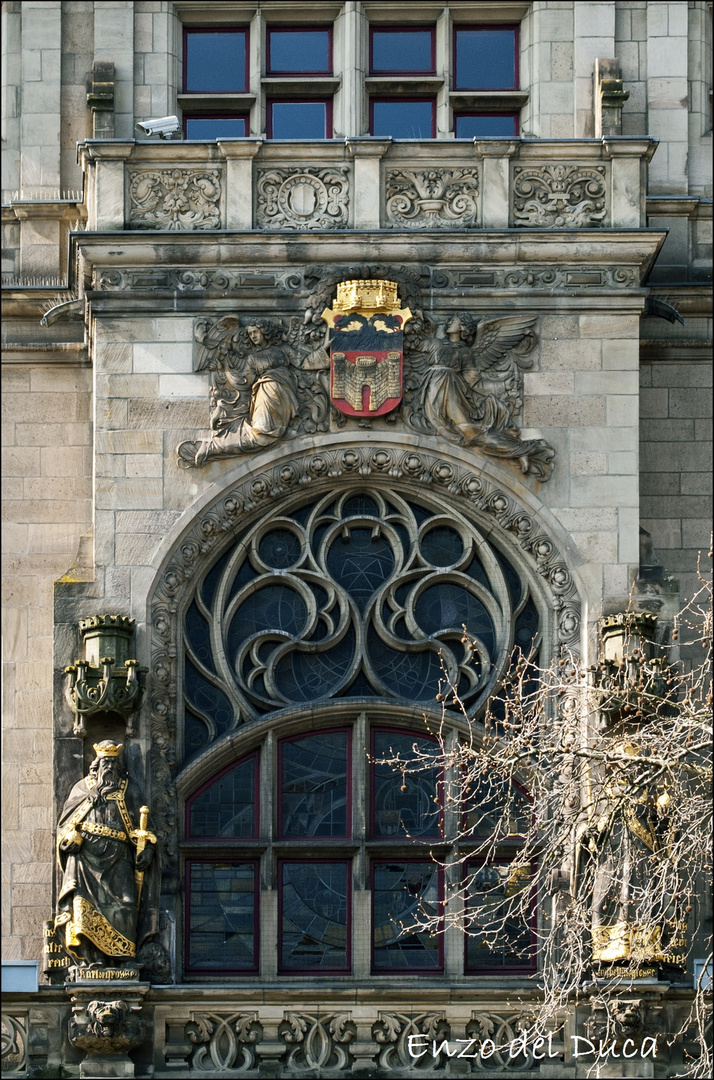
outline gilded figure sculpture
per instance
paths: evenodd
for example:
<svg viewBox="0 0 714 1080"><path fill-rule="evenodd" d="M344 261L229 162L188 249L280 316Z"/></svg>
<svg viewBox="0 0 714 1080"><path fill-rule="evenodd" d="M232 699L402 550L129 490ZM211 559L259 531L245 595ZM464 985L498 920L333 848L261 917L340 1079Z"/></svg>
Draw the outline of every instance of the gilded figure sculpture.
<svg viewBox="0 0 714 1080"><path fill-rule="evenodd" d="M105 740L93 745L96 755L87 775L73 787L62 809L57 828L57 860L61 876L54 930L76 965L76 978L110 977L103 972L121 972L131 977L138 975L136 956L141 945L157 934L157 904L158 868L154 857L156 837L148 829L148 807L142 806L138 789L129 781L122 763L122 745Z"/></svg>

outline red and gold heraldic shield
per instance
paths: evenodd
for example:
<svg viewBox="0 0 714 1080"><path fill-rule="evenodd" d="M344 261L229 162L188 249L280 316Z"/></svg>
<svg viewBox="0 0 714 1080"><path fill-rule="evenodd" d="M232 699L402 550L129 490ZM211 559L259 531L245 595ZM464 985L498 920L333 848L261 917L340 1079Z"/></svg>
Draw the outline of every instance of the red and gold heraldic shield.
<svg viewBox="0 0 714 1080"><path fill-rule="evenodd" d="M400 307L397 283L379 280L353 280L337 285L337 298L332 308L324 311L321 316L333 330L331 345L331 399L336 408L349 417L373 417L387 414L401 402L403 379L403 326L411 316L409 309Z"/></svg>

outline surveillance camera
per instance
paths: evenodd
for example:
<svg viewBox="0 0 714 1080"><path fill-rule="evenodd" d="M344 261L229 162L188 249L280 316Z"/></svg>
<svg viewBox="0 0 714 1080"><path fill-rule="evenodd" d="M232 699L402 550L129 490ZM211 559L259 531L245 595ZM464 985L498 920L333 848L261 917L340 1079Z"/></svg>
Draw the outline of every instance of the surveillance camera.
<svg viewBox="0 0 714 1080"><path fill-rule="evenodd" d="M176 115L164 117L155 119L151 119L144 122L137 123L136 126L141 132L148 136L158 135L162 139L170 139L176 135L180 135L181 131L181 125Z"/></svg>

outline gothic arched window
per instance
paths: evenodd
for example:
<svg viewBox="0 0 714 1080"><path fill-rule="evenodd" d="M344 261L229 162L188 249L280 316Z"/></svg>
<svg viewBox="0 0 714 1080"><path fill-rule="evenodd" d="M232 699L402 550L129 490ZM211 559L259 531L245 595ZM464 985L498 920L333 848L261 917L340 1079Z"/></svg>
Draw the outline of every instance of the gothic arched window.
<svg viewBox="0 0 714 1080"><path fill-rule="evenodd" d="M519 650L535 656L540 646L540 606L521 568L474 522L456 510L384 486L289 500L277 513L243 529L197 580L184 608L183 717L184 775L201 778L184 784L185 970L188 976L389 974L462 975L490 969L522 971L532 966L534 948L517 925L485 957L470 943L454 971L456 949L444 949L444 935L418 927L415 915L440 919L449 879L461 873L462 854L452 842L456 811L444 805L445 776L437 765L416 773L392 768L385 760L429 753L437 744L420 717L442 715L435 699L445 678L456 688L470 718L477 718ZM447 727L467 729L467 719L446 703ZM507 859L488 868L509 884ZM477 890L470 902L473 922L479 919ZM354 935L369 933L369 948Z"/></svg>

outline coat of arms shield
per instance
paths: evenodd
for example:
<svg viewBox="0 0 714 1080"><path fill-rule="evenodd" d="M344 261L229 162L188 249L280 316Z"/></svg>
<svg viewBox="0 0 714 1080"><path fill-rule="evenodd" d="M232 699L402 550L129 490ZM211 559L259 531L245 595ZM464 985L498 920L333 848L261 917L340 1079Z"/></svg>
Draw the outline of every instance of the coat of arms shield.
<svg viewBox="0 0 714 1080"><path fill-rule="evenodd" d="M403 326L412 315L409 309L400 307L397 283L383 280L354 280L338 284L336 301L331 309L325 309L321 316L332 329L330 394L333 405L347 416L368 418L387 414L400 403L402 395L403 344Z"/></svg>

